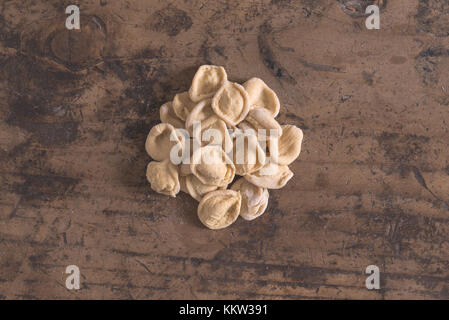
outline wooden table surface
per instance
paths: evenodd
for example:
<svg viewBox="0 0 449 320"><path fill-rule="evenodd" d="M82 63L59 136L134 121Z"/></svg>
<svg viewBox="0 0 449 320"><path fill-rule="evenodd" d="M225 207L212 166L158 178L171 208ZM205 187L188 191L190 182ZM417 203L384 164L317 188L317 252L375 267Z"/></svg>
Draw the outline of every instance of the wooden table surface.
<svg viewBox="0 0 449 320"><path fill-rule="evenodd" d="M390 0L381 15L381 30L366 30L364 18L352 18L342 11L336 0L188 0L150 0L20 1L2 0L0 8L0 298L11 299L367 299L449 299L449 4L443 0ZM306 135L301 156L290 168L296 174L284 189L271 191L267 213L250 223L241 219L225 230L211 231L202 226L196 215L197 202L183 193L173 199L151 191L144 174L149 159L143 148L148 130L159 121L159 106L188 88L197 67L203 64L215 64L225 66L231 80L242 82L254 76L262 78L276 91L282 103L278 122L300 126ZM65 29L65 7L77 3L81 11L81 32ZM67 265L77 265L81 272L81 289L69 291L65 286ZM380 290L365 289L365 267L376 264L380 269Z"/></svg>

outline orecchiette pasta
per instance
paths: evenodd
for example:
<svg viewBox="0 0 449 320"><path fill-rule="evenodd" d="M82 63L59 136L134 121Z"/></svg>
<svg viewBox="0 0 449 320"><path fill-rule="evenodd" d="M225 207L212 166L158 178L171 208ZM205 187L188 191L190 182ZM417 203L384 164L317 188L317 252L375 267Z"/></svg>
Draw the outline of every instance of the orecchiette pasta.
<svg viewBox="0 0 449 320"><path fill-rule="evenodd" d="M207 227L211 229L222 229L232 224L237 218L239 216L241 204L241 196L239 192L232 190L216 190L218 191L213 191L205 195L200 202L198 208L198 216L201 222Z"/></svg>
<svg viewBox="0 0 449 320"><path fill-rule="evenodd" d="M265 152L262 148L259 143L256 135L250 134L242 131L242 132L236 134L234 139L233 146L233 161L236 168L236 174L243 176L249 174L258 170L264 166L266 159Z"/></svg>
<svg viewBox="0 0 449 320"><path fill-rule="evenodd" d="M276 136L282 136L282 128L267 109L258 107L249 111L248 115L245 120L257 130L262 129L267 130L267 135L271 135L272 131Z"/></svg>
<svg viewBox="0 0 449 320"><path fill-rule="evenodd" d="M206 194L212 191L214 191L218 189L218 187L213 185L207 185L201 182L196 176L192 175L188 175L186 178L185 182L186 184L186 188L188 192L192 197L198 201L201 201L202 197Z"/></svg>
<svg viewBox="0 0 449 320"><path fill-rule="evenodd" d="M227 82L227 75L225 69L220 66L204 65L199 68L194 77L192 83L191 87L189 91L190 99L195 102L198 102L207 98L212 98L221 86Z"/></svg>
<svg viewBox="0 0 449 320"><path fill-rule="evenodd" d="M297 127L293 125L282 125L282 135L278 141L278 164L285 165L289 165L296 160L299 155L301 151L301 146L303 138L303 134L302 130Z"/></svg>
<svg viewBox="0 0 449 320"><path fill-rule="evenodd" d="M145 147L147 152L154 160L161 161L170 158L170 153L175 146L180 151L182 151L183 145L185 139L183 135L178 133L172 125L168 123L162 123L153 127L147 137Z"/></svg>
<svg viewBox="0 0 449 320"><path fill-rule="evenodd" d="M217 115L222 119L230 126L235 126L243 120L244 120L247 115L249 111L249 101L248 94L242 86L236 83L227 82L220 88L214 96L212 100L212 108Z"/></svg>
<svg viewBox="0 0 449 320"><path fill-rule="evenodd" d="M194 131L193 134L194 139L196 139L201 142L202 145L217 145L221 147L226 151L230 151L232 148L232 140L229 133L225 122L216 116L211 116L202 122L201 126L201 130Z"/></svg>
<svg viewBox="0 0 449 320"><path fill-rule="evenodd" d="M210 185L214 185L220 187L227 185L234 179L235 173L235 166L223 150L223 149L217 146L205 146L195 151L192 156L190 167L192 174L196 176L203 184Z"/></svg>
<svg viewBox="0 0 449 320"><path fill-rule="evenodd" d="M250 130L254 130L257 134L257 129L248 122L247 121L243 121L237 125L238 128L244 131Z"/></svg>
<svg viewBox="0 0 449 320"><path fill-rule="evenodd" d="M240 214L241 217L248 221L253 220L258 217L264 213L267 207L268 203L269 194L267 189L252 184L245 179L241 178L232 185L231 189L240 192L242 199Z"/></svg>
<svg viewBox="0 0 449 320"><path fill-rule="evenodd" d="M211 107L211 101L209 98L198 103L193 109L186 119L185 127L191 135L192 134L193 134L194 125L200 124L204 121L212 117L216 117Z"/></svg>
<svg viewBox="0 0 449 320"><path fill-rule="evenodd" d="M168 102L166 103L160 107L160 118L162 123L166 123L170 124L175 128L184 128L184 122L176 116L175 112L174 114L173 106L172 102Z"/></svg>
<svg viewBox="0 0 449 320"><path fill-rule="evenodd" d="M273 90L268 87L264 81L258 78L252 78L243 84L243 86L248 93L249 98L250 108L253 109L259 107L267 109L271 114L274 118L278 115L280 108L280 103L278 98L276 94Z"/></svg>
<svg viewBox="0 0 449 320"><path fill-rule="evenodd" d="M177 116L179 118L184 121L185 121L188 116L193 109L196 105L196 103L191 100L188 92L182 92L184 93L177 94L174 98L172 103L174 112Z"/></svg>
<svg viewBox="0 0 449 320"><path fill-rule="evenodd" d="M147 167L146 176L153 190L159 193L175 197L180 190L180 186L177 167L170 162L170 159L167 159L161 162L153 161L149 163Z"/></svg>
<svg viewBox="0 0 449 320"><path fill-rule="evenodd" d="M269 195L268 189L278 189L284 187L293 176L293 172L287 167L300 155L303 138L301 129L293 125L280 125L275 119L280 109L280 104L277 94L260 78L251 78L242 85L228 80L224 67L209 65L203 65L197 70L189 90L176 94L172 101L161 106L159 111L161 123L153 127L148 134L145 145L146 151L154 159L147 166L146 176L153 190L159 193L173 197L181 191L188 194L199 202L197 214L201 222L210 229L222 229L234 223L239 215L245 220L253 220L267 211ZM240 177L233 183L236 175Z"/></svg>
<svg viewBox="0 0 449 320"><path fill-rule="evenodd" d="M245 175L244 178L253 184L260 187L270 189L279 189L285 186L289 180L293 177L293 173L288 166L283 166L268 162L266 165L254 173Z"/></svg>

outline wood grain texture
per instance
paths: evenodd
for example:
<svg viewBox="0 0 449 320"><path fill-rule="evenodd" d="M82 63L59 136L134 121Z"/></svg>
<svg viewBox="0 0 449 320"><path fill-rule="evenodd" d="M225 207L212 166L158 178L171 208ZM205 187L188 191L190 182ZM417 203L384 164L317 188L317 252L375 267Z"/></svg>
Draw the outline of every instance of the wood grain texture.
<svg viewBox="0 0 449 320"><path fill-rule="evenodd" d="M264 299L449 299L449 50L448 3L443 0L389 1L381 16L381 30L366 30L364 19L349 17L334 0L238 0L210 1L199 0L147 1L81 0L81 31L65 30L65 7L73 1L1 1L0 7L0 298L11 299ZM196 215L197 202L182 193L175 200L152 192L145 178L145 167L150 160L143 148L148 129L158 122L158 108L178 92L187 90L197 67L205 63L224 65L232 80L242 82L254 76L264 79L277 93L281 102L280 122L300 126L306 135L300 159L291 166L295 176L284 189L270 191L270 202L266 214L250 223L241 219L222 232L204 229ZM65 288L65 267L72 264L81 267L81 291L70 291ZM381 291L365 289L365 268L373 263L381 268Z"/></svg>

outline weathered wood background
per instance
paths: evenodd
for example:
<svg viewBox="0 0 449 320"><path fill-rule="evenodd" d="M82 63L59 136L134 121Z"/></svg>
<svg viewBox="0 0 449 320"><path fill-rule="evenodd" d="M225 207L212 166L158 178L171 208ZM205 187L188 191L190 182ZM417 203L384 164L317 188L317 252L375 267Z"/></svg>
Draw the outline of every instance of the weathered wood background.
<svg viewBox="0 0 449 320"><path fill-rule="evenodd" d="M381 30L366 30L364 18L353 18L344 13L335 0L233 0L69 1L1 0L0 13L0 298L13 299L169 299L250 298L449 299L449 3L444 0L391 0L381 15ZM233 81L243 81L254 76L262 78L277 92L282 104L279 122L299 125L305 132L304 152L292 166L295 176L283 190L271 191L268 212L253 222L238 221L227 229L213 232L203 227L196 217L197 203L184 193L173 199L154 193L145 180L145 168L150 159L143 149L149 128L158 122L158 107L189 86L197 66L207 63L224 65ZM65 6L78 3L81 10L81 31L65 30ZM65 268L73 263L81 269L81 290L71 292L65 288ZM366 290L364 269L373 263L381 268L381 290Z"/></svg>

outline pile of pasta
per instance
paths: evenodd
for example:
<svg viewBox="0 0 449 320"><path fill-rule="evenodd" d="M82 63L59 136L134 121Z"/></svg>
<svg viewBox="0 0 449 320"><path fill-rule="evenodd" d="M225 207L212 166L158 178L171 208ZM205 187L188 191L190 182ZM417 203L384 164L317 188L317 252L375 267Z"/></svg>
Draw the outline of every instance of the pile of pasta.
<svg viewBox="0 0 449 320"><path fill-rule="evenodd" d="M275 119L280 110L280 103L276 93L260 78L252 78L242 85L229 81L225 70L222 66L203 65L196 72L189 91L177 94L172 101L160 106L160 122L150 130L145 145L146 151L153 160L147 166L146 176L153 190L162 194L174 197L181 191L187 193L199 202L197 213L201 222L210 229L222 229L234 223L239 216L249 221L261 216L267 208L269 196L268 189L281 189L294 175L288 166L300 155L303 133L301 129L293 125L280 125ZM244 135L244 145L243 154L237 162L236 142L240 135ZM189 161L173 161L173 149L185 153L182 158ZM222 134L204 139L208 129L215 129ZM201 124L201 130L194 129L197 123ZM270 132L264 136L260 132Z"/></svg>

